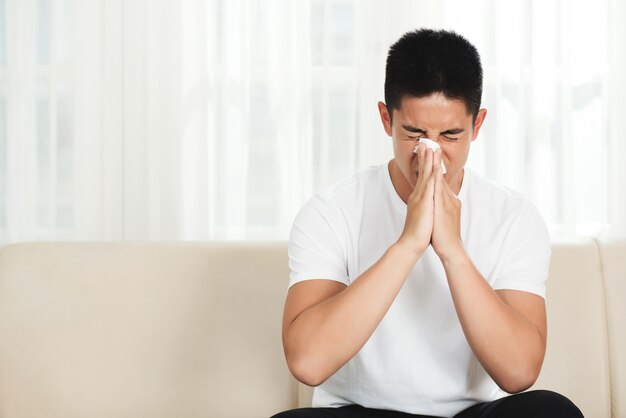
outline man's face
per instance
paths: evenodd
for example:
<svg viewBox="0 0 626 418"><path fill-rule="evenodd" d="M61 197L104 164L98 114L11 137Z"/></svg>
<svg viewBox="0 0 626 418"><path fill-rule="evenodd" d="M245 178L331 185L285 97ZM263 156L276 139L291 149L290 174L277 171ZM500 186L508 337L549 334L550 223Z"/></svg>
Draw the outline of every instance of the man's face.
<svg viewBox="0 0 626 418"><path fill-rule="evenodd" d="M484 120L486 109L481 109L473 125L472 120L472 115L468 113L464 101L448 98L440 93L435 93L429 96L419 98L406 96L402 99L400 109L393 109L393 122L389 120L386 106L379 102L379 108L386 132L392 137L394 157L397 167L412 188L416 185L418 166L418 156L413 151L421 137L426 137L438 143L442 151L442 159L447 171L443 178L451 185L460 180L459 176L467 160L471 142L475 139Z"/></svg>

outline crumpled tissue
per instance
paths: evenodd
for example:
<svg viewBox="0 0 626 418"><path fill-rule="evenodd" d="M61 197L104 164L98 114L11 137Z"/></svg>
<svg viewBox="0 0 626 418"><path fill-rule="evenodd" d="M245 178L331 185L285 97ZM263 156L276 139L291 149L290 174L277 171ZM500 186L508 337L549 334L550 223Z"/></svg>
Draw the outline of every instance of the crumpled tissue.
<svg viewBox="0 0 626 418"><path fill-rule="evenodd" d="M427 138L420 138L419 142L426 145L427 146L434 151L440 147L438 143L434 141ZM444 175L447 172L443 159L441 160L442 172ZM418 147L420 145L416 145L413 151L415 153L417 153Z"/></svg>

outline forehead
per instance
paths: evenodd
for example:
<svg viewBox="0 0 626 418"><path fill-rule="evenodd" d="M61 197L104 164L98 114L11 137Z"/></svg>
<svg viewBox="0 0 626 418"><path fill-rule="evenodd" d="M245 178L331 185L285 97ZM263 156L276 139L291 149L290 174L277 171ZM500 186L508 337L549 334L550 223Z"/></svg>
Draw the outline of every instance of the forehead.
<svg viewBox="0 0 626 418"><path fill-rule="evenodd" d="M419 97L404 96L401 101L400 109L394 109L393 117L394 123L397 119L400 124L409 125L422 129L435 128L447 128L464 126L472 122L472 116L467 111L465 103L461 100L449 98L440 93L435 93L429 96Z"/></svg>

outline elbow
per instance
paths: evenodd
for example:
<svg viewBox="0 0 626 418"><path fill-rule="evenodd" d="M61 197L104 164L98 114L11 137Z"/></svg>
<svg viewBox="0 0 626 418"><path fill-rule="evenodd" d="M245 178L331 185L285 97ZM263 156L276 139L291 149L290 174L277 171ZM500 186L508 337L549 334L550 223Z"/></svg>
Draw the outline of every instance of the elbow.
<svg viewBox="0 0 626 418"><path fill-rule="evenodd" d="M506 392L510 394L514 394L525 391L529 388L534 384L534 380L525 380L519 379L517 380L511 380L503 382L498 384L501 389Z"/></svg>
<svg viewBox="0 0 626 418"><path fill-rule="evenodd" d="M327 380L328 376L325 376L321 371L321 367L316 367L312 361L300 358L296 359L287 360L288 367L292 375L300 382L308 386L313 387L319 386Z"/></svg>
<svg viewBox="0 0 626 418"><path fill-rule="evenodd" d="M539 375L540 369L541 368L531 367L513 370L509 375L500 379L496 382L501 389L510 394L518 393L529 389L536 381Z"/></svg>

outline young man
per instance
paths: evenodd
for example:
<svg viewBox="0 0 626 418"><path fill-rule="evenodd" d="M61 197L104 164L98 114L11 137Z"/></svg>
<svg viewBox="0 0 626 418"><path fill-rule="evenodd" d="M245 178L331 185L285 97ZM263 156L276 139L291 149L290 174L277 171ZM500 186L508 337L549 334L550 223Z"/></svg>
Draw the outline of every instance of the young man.
<svg viewBox="0 0 626 418"><path fill-rule="evenodd" d="M392 139L394 160L366 169L314 196L299 212L294 222L289 244L290 281L283 322L283 343L289 369L299 381L314 387L313 407L283 412L274 418L321 417L583 417L579 410L566 397L547 391L520 392L529 388L538 377L544 357L546 341L545 285L551 253L550 240L545 224L535 207L517 192L489 180L465 167L472 141L476 139L488 111L481 109L482 69L478 52L468 41L453 32L420 30L403 35L390 49L386 63L385 102L377 103L384 129ZM421 138L429 138L441 147L435 152L420 143Z"/></svg>

